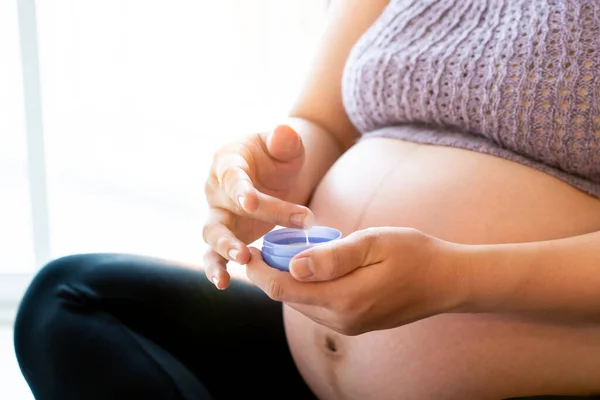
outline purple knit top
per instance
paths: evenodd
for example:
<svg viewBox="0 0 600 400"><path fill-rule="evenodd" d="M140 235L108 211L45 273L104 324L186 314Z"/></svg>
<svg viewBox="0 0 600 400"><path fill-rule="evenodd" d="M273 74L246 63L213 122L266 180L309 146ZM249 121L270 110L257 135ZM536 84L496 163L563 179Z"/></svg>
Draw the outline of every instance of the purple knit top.
<svg viewBox="0 0 600 400"><path fill-rule="evenodd" d="M593 196L600 197L600 0L391 0L386 9L354 46L344 69L342 86L344 106L352 122L365 137L389 137L420 143L453 146L490 154L518 162L548 173Z"/></svg>

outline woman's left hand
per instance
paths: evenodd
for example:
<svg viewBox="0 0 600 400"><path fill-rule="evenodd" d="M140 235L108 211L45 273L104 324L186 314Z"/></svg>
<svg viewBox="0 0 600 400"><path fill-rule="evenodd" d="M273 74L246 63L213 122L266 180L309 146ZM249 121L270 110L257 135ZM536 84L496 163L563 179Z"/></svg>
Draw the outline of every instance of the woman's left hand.
<svg viewBox="0 0 600 400"><path fill-rule="evenodd" d="M357 231L344 238L303 251L291 260L289 273L271 267L264 263L260 251L251 247L251 259L247 266L247 277L274 300L283 302L315 321L345 335L358 335L369 331L393 328L434 315L455 310L464 300L465 286L455 259L460 245L444 241L410 228L381 227Z"/></svg>

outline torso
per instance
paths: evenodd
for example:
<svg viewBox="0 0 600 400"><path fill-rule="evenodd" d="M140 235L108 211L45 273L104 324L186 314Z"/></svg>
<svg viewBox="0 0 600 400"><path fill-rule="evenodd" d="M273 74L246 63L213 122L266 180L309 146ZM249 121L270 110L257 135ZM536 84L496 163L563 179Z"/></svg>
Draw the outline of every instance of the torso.
<svg viewBox="0 0 600 400"><path fill-rule="evenodd" d="M600 54L600 3L590 0L476 0L454 1L430 0L392 0L381 16L361 38L349 56L343 79L343 101L352 123L368 138L355 145L334 165L318 187L310 205L320 224L336 227L346 234L361 228L377 226L410 226L447 240L469 244L519 242L561 238L600 230ZM441 315L398 328L351 337L343 337L285 307L285 321L289 344L302 375L321 399L393 400L420 399L496 399L539 394L600 392L600 328L596 326L574 327L522 320L500 315ZM429 131L415 131L416 126L428 125Z"/></svg>
<svg viewBox="0 0 600 400"><path fill-rule="evenodd" d="M286 307L285 321L290 347L301 372L313 390L323 399L474 399L510 397L532 387L540 387L542 391L600 389L600 328L576 329L513 320L502 316L475 316L443 315L387 331L374 332L355 337L340 336ZM353 230L380 225L411 226L442 238L463 243L495 243L552 239L600 230L600 201L547 174L504 159L461 149L415 144L393 139L373 138L360 142L346 153L331 169L318 188L310 205L320 224L337 227L347 234Z"/></svg>
<svg viewBox="0 0 600 400"><path fill-rule="evenodd" d="M391 0L388 6L352 49L344 70L342 89L344 105L352 122L366 136L383 134L415 142L441 144L472 149L519 161L556 176L589 193L600 196L600 2L593 0ZM400 125L436 127L435 133L426 130L406 133L381 129Z"/></svg>

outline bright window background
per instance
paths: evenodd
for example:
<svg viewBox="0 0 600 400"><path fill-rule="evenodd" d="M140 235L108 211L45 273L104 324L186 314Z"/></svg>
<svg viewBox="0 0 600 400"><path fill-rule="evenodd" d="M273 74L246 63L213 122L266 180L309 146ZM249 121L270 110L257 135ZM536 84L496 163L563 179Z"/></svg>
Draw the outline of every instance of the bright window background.
<svg viewBox="0 0 600 400"><path fill-rule="evenodd" d="M27 168L22 81L16 1L0 0L0 252L2 259L0 266L0 273L9 272L19 272L32 269L34 265Z"/></svg>
<svg viewBox="0 0 600 400"><path fill-rule="evenodd" d="M51 242L51 254L55 257L75 252L110 251L132 252L195 262L199 260L204 249L200 229L206 210L202 189L211 156L218 146L241 135L270 128L285 115L298 90L322 26L325 7L323 0L228 0L222 1L186 0L54 0L37 2L44 127L46 146ZM22 111L13 105L9 113L12 130L10 147L0 162L13 162L6 181L12 197L10 223L2 229L3 234L19 240L20 245L12 249L10 268L33 268L28 226L28 207L24 179ZM18 81L13 77L11 96L3 104L20 104ZM18 76L18 64L11 65L13 75ZM6 45L14 52L14 42Z"/></svg>
<svg viewBox="0 0 600 400"><path fill-rule="evenodd" d="M144 254L198 263L205 248L200 234L206 210L202 187L213 151L223 143L250 132L270 129L284 117L297 94L323 26L326 0L56 0L36 2L49 211L51 258L78 252L114 251ZM17 0L0 0L0 255L0 398L33 399L13 357L11 327L6 323L14 314L17 298L10 302L13 285L18 293L37 268L32 235L31 207L27 169L27 150L17 10Z"/></svg>

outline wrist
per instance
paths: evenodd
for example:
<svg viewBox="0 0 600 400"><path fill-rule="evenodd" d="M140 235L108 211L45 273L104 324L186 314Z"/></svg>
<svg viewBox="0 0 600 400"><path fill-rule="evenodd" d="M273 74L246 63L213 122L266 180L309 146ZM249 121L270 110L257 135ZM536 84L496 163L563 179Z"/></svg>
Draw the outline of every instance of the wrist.
<svg viewBox="0 0 600 400"><path fill-rule="evenodd" d="M471 283L469 272L465 267L468 263L468 247L457 243L440 240L440 244L437 248L437 255L434 260L434 269L444 271L441 275L442 278L438 285L438 290L442 295L442 304L438 307L440 313L446 313L463 312L468 305L472 302Z"/></svg>
<svg viewBox="0 0 600 400"><path fill-rule="evenodd" d="M508 311L517 299L520 289L525 281L530 270L529 266L534 262L528 256L519 250L519 245L456 245L452 260L457 276L458 301L454 312L475 313L486 313Z"/></svg>

